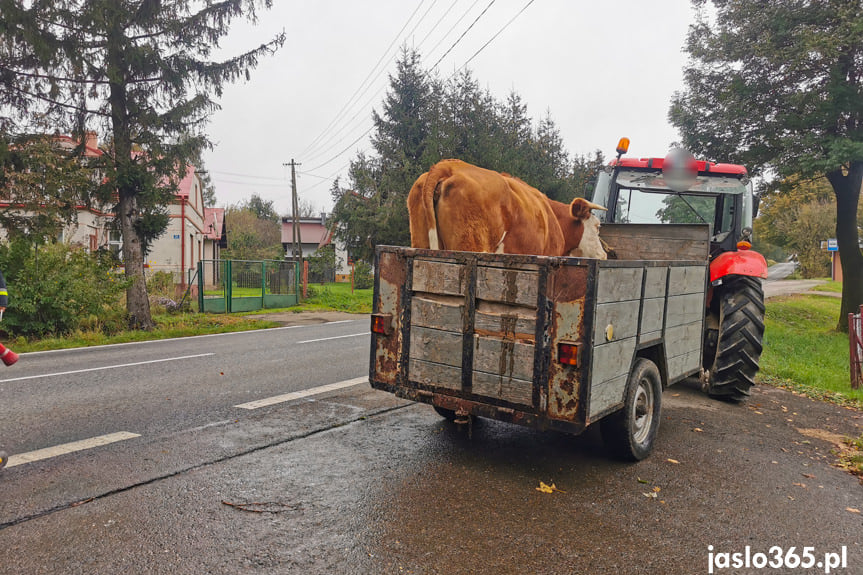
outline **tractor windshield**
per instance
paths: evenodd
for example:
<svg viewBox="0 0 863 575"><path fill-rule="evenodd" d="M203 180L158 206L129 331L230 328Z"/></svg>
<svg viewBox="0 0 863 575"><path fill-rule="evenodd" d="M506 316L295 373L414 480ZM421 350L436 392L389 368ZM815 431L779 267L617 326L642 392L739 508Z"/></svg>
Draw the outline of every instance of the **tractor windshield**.
<svg viewBox="0 0 863 575"><path fill-rule="evenodd" d="M737 178L718 176L699 176L686 192L675 192L667 186L660 173L652 172L621 170L617 178L618 191L614 208L613 221L621 223L708 223L713 237L733 231L736 210L742 209L739 199L746 191L746 185Z"/></svg>

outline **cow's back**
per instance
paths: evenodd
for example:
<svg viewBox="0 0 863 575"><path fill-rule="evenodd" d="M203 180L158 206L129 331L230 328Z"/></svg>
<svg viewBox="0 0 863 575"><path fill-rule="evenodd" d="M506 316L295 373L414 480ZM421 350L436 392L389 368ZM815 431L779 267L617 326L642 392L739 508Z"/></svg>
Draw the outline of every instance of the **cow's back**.
<svg viewBox="0 0 863 575"><path fill-rule="evenodd" d="M471 165L459 160L444 160L436 164L416 181L408 196L412 247L463 251L558 255L563 245L562 233L545 196L540 191L517 179L505 174Z"/></svg>

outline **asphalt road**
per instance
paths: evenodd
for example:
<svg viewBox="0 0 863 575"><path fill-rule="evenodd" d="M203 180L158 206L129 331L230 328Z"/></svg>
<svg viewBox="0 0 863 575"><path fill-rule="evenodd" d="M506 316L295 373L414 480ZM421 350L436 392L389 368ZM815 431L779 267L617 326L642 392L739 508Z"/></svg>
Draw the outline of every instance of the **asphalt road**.
<svg viewBox="0 0 863 575"><path fill-rule="evenodd" d="M714 573L821 573L844 550L845 568L832 568L832 573L863 574L863 490L857 478L834 466L836 441L863 433L863 414L761 385L744 406L717 402L682 384L666 390L657 450L641 464L625 464L609 459L595 429L576 437L484 420L469 431L441 420L429 406L408 403L351 381L368 373L368 319L167 342L26 355L0 379L0 436L6 449L15 455L121 431L136 435L114 443L7 468L0 476L0 574L399 573L634 573L679 574L708 573L708 558L715 554ZM722 553L745 553L754 554L810 548L821 568L722 569ZM305 390L317 393L251 409L236 406ZM341 382L346 387L320 392L322 385ZM551 494L538 491L540 481L557 488Z"/></svg>

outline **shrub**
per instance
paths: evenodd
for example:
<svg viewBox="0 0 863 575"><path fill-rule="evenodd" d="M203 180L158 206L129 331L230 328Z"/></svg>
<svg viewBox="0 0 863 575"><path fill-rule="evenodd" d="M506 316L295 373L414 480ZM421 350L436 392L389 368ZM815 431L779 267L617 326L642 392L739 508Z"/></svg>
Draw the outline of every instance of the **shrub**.
<svg viewBox="0 0 863 575"><path fill-rule="evenodd" d="M119 325L125 323L124 315L118 312L122 295L127 286L127 280L113 270L108 260L62 243L34 246L23 239L0 246L0 268L5 272L9 293L9 307L0 328L11 336L26 336L65 335L81 328L96 328L110 333L117 330Z"/></svg>
<svg viewBox="0 0 863 575"><path fill-rule="evenodd" d="M354 287L357 289L369 289L373 287L374 283L374 279L371 265L363 261L357 261L354 266L353 275L354 273Z"/></svg>

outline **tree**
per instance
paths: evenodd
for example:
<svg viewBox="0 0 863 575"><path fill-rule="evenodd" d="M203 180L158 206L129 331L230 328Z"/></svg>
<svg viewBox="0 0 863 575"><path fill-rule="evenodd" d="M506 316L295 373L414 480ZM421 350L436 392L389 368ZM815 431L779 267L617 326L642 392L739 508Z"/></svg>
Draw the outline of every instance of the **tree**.
<svg viewBox="0 0 863 575"><path fill-rule="evenodd" d="M247 260L282 259L284 255L281 243L281 233L280 222L271 218L261 217L252 210L242 206L230 206L225 213L225 222L228 245L226 249L222 252L225 259Z"/></svg>
<svg viewBox="0 0 863 575"><path fill-rule="evenodd" d="M692 0L701 11L688 33L686 49L692 59L684 72L685 90L675 93L668 117L681 131L685 147L710 158L743 163L754 172L777 178L797 173L803 177L826 176L836 199L836 231L843 272L843 296L838 330L847 331L847 315L863 303L863 254L860 250L856 217L863 176L863 44L860 40L863 23L863 5L857 0L837 0L822 2L801 2L794 0L743 0L732 2L713 0L713 11L704 10L705 0Z"/></svg>
<svg viewBox="0 0 863 575"><path fill-rule="evenodd" d="M779 183L779 189L762 193L758 217L755 221L755 237L774 245L781 246L786 253L795 254L800 264L801 274L805 277L822 277L829 272L829 255L821 249L821 242L831 237L835 229L836 221L835 199L829 182L824 178L813 180L805 180L795 177L789 177Z"/></svg>
<svg viewBox="0 0 863 575"><path fill-rule="evenodd" d="M459 158L486 168L510 173L558 199L569 201L577 195L582 195L586 178L582 170L589 162L578 165L571 164L559 133L548 113L535 131L519 96L512 92L504 103L497 101L490 92L481 90L471 71L465 70L444 83L421 69L419 54L404 49L380 112L374 111L373 154L360 153L351 163L349 171L350 188L342 188L338 183L330 190L335 204L332 216L336 237L345 244L352 257L372 261L377 244L408 245L410 240L406 198L415 180L432 165L443 158Z"/></svg>
<svg viewBox="0 0 863 575"><path fill-rule="evenodd" d="M50 238L56 238L65 225L74 224L77 219L77 206L90 204L92 192L98 179L97 173L87 161L83 161L73 153L74 144L49 136L21 136L13 138L0 139L0 196L7 205L0 212L0 225L11 238L22 237L32 243L41 243Z"/></svg>
<svg viewBox="0 0 863 575"><path fill-rule="evenodd" d="M269 7L272 0L230 0L196 3L185 0L60 0L44 1L0 0L0 83L0 104L14 123L27 129L50 127L82 139L86 130L98 128L111 144L99 161L104 180L97 193L100 200L113 203L116 222L123 236L123 258L129 285L126 294L130 328L153 328L144 276L144 258L147 242L163 233L168 221L165 210L189 164L210 142L202 130L206 120L219 107L213 98L219 97L225 84L247 76L263 55L271 53L284 43L283 34L239 56L216 62L210 60L212 49L225 34L232 19L242 16L254 21L258 5Z"/></svg>
<svg viewBox="0 0 863 575"><path fill-rule="evenodd" d="M258 193L253 193L249 198L240 204L241 208L253 212L258 219L269 220L279 223L280 218L274 206L274 200L264 200Z"/></svg>

